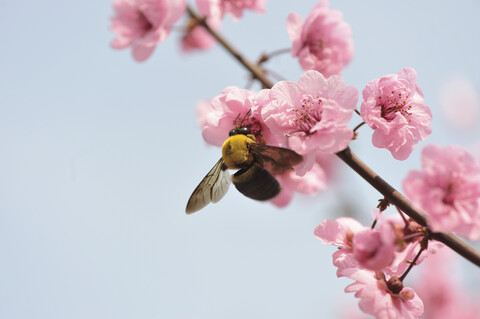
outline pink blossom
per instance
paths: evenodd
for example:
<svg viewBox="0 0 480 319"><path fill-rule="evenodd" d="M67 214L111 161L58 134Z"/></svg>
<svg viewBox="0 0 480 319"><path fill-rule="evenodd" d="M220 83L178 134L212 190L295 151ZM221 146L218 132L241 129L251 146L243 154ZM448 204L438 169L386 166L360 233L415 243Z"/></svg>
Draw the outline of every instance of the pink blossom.
<svg viewBox="0 0 480 319"><path fill-rule="evenodd" d="M354 219L346 217L342 217L335 220L324 220L315 228L314 235L324 243L340 247L333 255L333 263L337 268L337 277L349 276L357 271L361 268L353 255L353 240L355 233L357 233L368 228L364 226Z"/></svg>
<svg viewBox="0 0 480 319"><path fill-rule="evenodd" d="M181 45L182 51L187 52L191 52L195 50L206 50L212 48L216 43L216 39L202 26L195 22L193 19L187 24L185 32L181 40ZM207 21L208 25L217 31L220 27L220 21L216 20L208 19Z"/></svg>
<svg viewBox="0 0 480 319"><path fill-rule="evenodd" d="M221 20L225 14L230 14L235 21L240 19L243 15L243 10L247 9L261 13L265 13L265 8L266 0L196 0L196 2L199 12L208 17L212 18L216 20Z"/></svg>
<svg viewBox="0 0 480 319"><path fill-rule="evenodd" d="M320 190L326 189L326 176L324 170L319 164L315 164L304 176L300 177L293 170L280 175L276 175L276 178L282 186L281 192L274 198L270 201L275 205L279 207L284 207L290 202L295 192L312 195L316 193Z"/></svg>
<svg viewBox="0 0 480 319"><path fill-rule="evenodd" d="M256 137L260 137L264 134L269 135L264 125L261 117L259 113L260 107L256 99L256 94L251 91L237 87L232 86L224 89L219 95L215 97L208 103L199 104L197 108L197 114L199 117L199 123L202 129L202 135L205 141L212 145L221 146L228 137L229 131L237 125L243 124L244 126L248 126Z"/></svg>
<svg viewBox="0 0 480 319"><path fill-rule="evenodd" d="M354 49L351 30L349 25L342 20L342 12L335 10L329 10L329 1L320 1L312 10L304 22L298 14L292 12L287 19L287 30L290 38L293 42L291 50L292 57L298 57L303 70L316 70L322 73L326 77L336 74L340 74L343 68L353 59Z"/></svg>
<svg viewBox="0 0 480 319"><path fill-rule="evenodd" d="M374 131L372 139L374 146L381 148L387 148L396 160L403 160L407 159L419 141L426 139L431 133L431 123L432 117L430 109L424 103L423 93L416 83L417 79L417 75L415 70L411 68L406 68L395 74L387 75L379 79L375 79L369 82L363 91L363 101L361 107L362 118Z"/></svg>
<svg viewBox="0 0 480 319"><path fill-rule="evenodd" d="M111 30L118 35L110 45L116 49L122 49L132 45L132 53L135 60L140 62L145 60L151 55L154 50L156 45L166 39L175 23L180 19L184 12L186 7L186 0L114 0L113 7L116 14L112 19Z"/></svg>
<svg viewBox="0 0 480 319"><path fill-rule="evenodd" d="M400 283L399 292L392 291L391 284L391 278L387 279L382 273L368 270L361 270L354 273L350 278L354 279L356 282L346 287L345 292L354 292L356 298L360 298L359 305L360 309L365 313L373 315L377 318L386 319L412 319L419 318L422 314L424 310L423 302L411 288L404 288Z"/></svg>
<svg viewBox="0 0 480 319"><path fill-rule="evenodd" d="M181 47L183 52L189 52L195 50L205 50L210 48L214 46L216 42L214 38L201 26L197 25L187 32L184 35L181 40Z"/></svg>
<svg viewBox="0 0 480 319"><path fill-rule="evenodd" d="M314 234L318 239L322 240L322 243L327 244L338 246L340 248L352 249L352 239L354 234L360 231L368 228L364 226L353 218L345 217L341 217L334 220L324 220L314 229Z"/></svg>
<svg viewBox="0 0 480 319"><path fill-rule="evenodd" d="M362 267L372 270L380 270L392 264L396 248L395 245L395 237L393 231L389 225L382 223L379 228L379 230L369 229L365 229L355 234L353 240L354 254L355 258Z"/></svg>
<svg viewBox="0 0 480 319"><path fill-rule="evenodd" d="M451 231L463 235L472 240L480 239L480 164L465 150L456 146L448 146L443 148L432 144L426 146L422 153L422 171L411 171L404 180L403 187L406 195L414 202L427 212L429 216L429 224L434 231Z"/></svg>
<svg viewBox="0 0 480 319"><path fill-rule="evenodd" d="M284 146L306 156L305 162L311 166L304 169L308 170L315 161L315 152L321 152L329 154L333 154L346 148L353 137L352 129L347 126L358 98L358 91L352 86L346 87L341 77L336 75L326 79L321 73L312 70L304 73L297 83L286 81L277 82L268 93L268 102L263 106L261 114L267 127L276 135L282 137Z"/></svg>

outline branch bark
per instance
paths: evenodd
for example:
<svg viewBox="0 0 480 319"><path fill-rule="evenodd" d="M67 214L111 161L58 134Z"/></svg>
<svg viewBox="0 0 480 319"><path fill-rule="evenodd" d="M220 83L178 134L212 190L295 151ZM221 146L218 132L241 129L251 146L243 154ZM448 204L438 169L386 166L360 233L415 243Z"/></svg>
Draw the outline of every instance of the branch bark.
<svg viewBox="0 0 480 319"><path fill-rule="evenodd" d="M396 206L406 214L422 226L428 227L428 221L424 212L413 205L406 197L396 190L365 164L348 148L336 154L342 160L385 197L391 203ZM203 26L227 51L251 73L253 77L259 81L266 88L270 88L274 85L266 76L264 71L258 65L251 62L240 54L240 52L222 36L208 25L203 17L199 15L188 5L187 10L192 19L196 20L198 24ZM431 232L431 238L443 243L462 256L476 265L480 267L480 253L451 233L443 232Z"/></svg>

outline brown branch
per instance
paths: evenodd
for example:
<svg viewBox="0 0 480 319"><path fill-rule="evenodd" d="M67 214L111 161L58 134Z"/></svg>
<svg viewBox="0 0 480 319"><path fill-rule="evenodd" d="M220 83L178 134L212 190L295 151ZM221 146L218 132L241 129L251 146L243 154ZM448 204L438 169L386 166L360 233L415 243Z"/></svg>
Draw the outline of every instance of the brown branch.
<svg viewBox="0 0 480 319"><path fill-rule="evenodd" d="M233 57L245 67L249 70L253 77L260 81L265 88L271 88L274 84L265 76L265 72L257 65L252 63L241 55L238 50L232 46L229 42L216 31L210 27L203 17L202 17L195 12L193 10L190 6L187 6L187 10L189 14L193 19L197 20L198 24L203 26Z"/></svg>
<svg viewBox="0 0 480 319"><path fill-rule="evenodd" d="M420 225L428 227L427 223L427 219L424 212L413 206L409 200L385 181L366 165L348 148L335 154L341 159L378 191L387 198L390 203L396 206ZM187 10L190 16L206 29L221 45L251 73L253 77L260 81L265 88L270 88L274 85L265 75L265 71L261 69L258 65L252 63L245 58L223 37L206 23L205 19L197 14L188 5ZM475 250L455 236L449 233L439 232L435 233L431 232L431 238L443 243L471 262L480 267L480 253ZM359 114L358 110L354 111Z"/></svg>
<svg viewBox="0 0 480 319"><path fill-rule="evenodd" d="M351 152L350 148L348 148L336 154L340 158L371 185L389 200L390 203L396 206L402 211L422 226L428 226L426 217L423 211L413 206L413 204L403 195L395 189L379 176L359 159L356 155ZM441 232L432 232L431 238L443 243L462 256L478 266L480 266L480 253L462 241L457 237L449 233Z"/></svg>

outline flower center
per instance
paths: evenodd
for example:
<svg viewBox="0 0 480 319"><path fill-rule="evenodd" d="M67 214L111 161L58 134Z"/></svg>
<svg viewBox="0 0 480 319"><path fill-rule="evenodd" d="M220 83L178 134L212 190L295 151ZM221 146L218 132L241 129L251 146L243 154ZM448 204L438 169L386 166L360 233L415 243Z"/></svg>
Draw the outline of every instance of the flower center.
<svg viewBox="0 0 480 319"><path fill-rule="evenodd" d="M377 106L381 107L381 116L389 122L393 120L396 116L397 112L401 114L405 117L413 115L410 111L412 107L411 105L407 105L410 97L408 92L405 91L405 89L398 89L400 90L391 91L389 95L378 96Z"/></svg>
<svg viewBox="0 0 480 319"><path fill-rule="evenodd" d="M256 118L252 116L247 117L248 113L247 113L239 123L239 118L242 118L241 117L240 113L234 121L233 119L233 126L236 127L247 127L251 132L257 139L257 141L262 141L262 139L264 139L262 135L262 125L260 121Z"/></svg>
<svg viewBox="0 0 480 319"><path fill-rule="evenodd" d="M326 46L324 41L321 39L316 37L312 37L306 40L306 46L308 46L311 53L318 57L320 57L323 52L323 50L325 47Z"/></svg>
<svg viewBox="0 0 480 319"><path fill-rule="evenodd" d="M316 97L316 98L309 94L304 94L299 108L293 108L292 110L294 113L293 117L290 121L290 125L297 127L298 131L302 131L308 134L314 125L320 121L321 121L323 108L321 98Z"/></svg>
<svg viewBox="0 0 480 319"><path fill-rule="evenodd" d="M149 21L145 14L140 10L138 10L138 15L136 21L136 23L139 29L143 31L143 34L147 33L149 31L153 28L153 24Z"/></svg>
<svg viewBox="0 0 480 319"><path fill-rule="evenodd" d="M452 206L454 202L455 195L453 194L454 190L453 191L454 185L451 183L449 183L446 188L445 191L442 201L445 205L449 205Z"/></svg>

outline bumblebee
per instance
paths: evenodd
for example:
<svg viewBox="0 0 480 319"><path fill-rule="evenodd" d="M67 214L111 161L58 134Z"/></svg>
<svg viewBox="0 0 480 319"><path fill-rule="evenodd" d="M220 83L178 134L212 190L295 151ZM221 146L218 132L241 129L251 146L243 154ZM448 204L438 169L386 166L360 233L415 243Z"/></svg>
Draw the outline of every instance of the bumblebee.
<svg viewBox="0 0 480 319"><path fill-rule="evenodd" d="M281 191L281 186L272 174L281 174L303 161L303 157L290 149L259 144L248 127L236 127L229 132L229 137L222 146L222 156L214 166L203 179L193 192L188 201L186 208L186 213L191 214L203 208L211 202L216 203L225 195L228 190L231 181L242 194L253 199L263 201L274 198ZM237 169L238 171L231 176L226 169Z"/></svg>

